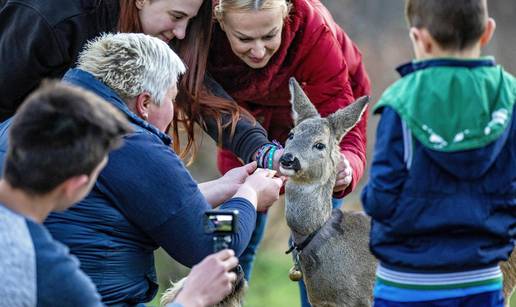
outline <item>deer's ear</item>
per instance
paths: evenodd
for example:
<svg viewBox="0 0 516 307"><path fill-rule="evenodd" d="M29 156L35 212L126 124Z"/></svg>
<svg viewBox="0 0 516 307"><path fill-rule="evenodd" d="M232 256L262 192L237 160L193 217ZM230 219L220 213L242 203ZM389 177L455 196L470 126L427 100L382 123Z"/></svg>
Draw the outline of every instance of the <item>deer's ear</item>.
<svg viewBox="0 0 516 307"><path fill-rule="evenodd" d="M349 130L351 130L361 118L366 109L368 104L369 98L368 96L363 96L358 99L350 105L346 107L341 109L327 117L334 135L336 136L339 142Z"/></svg>
<svg viewBox="0 0 516 307"><path fill-rule="evenodd" d="M304 92L299 84L293 76L290 80L289 85L291 96L291 101L295 126L304 120L313 117L320 117L320 115Z"/></svg>

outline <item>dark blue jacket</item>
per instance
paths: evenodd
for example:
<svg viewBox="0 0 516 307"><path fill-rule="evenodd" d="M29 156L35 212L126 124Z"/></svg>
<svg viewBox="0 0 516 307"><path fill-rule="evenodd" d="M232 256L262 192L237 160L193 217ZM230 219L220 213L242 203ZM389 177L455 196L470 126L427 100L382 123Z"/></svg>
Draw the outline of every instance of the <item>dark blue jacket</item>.
<svg viewBox="0 0 516 307"><path fill-rule="evenodd" d="M157 287L153 252L161 246L169 255L184 265L191 266L213 252L212 236L205 234L203 226L203 213L211 208L179 158L169 146L171 141L168 136L134 115L116 94L88 73L75 69L65 74L64 81L95 92L126 114L136 130L125 138L124 145L110 154L108 164L101 173L93 189L85 199L65 212L51 214L45 222L53 237L68 246L70 250L81 262L81 269L90 276L107 304L120 303L135 304L149 301L156 295ZM238 256L248 244L256 219L255 209L247 199L235 198L221 205L221 209L239 209L239 232L233 236L232 247ZM7 120L0 128L0 145L5 144Z"/></svg>
<svg viewBox="0 0 516 307"><path fill-rule="evenodd" d="M362 192L362 200L365 211L372 217L372 223L370 247L375 256L381 261L383 266L400 271L415 272L453 272L493 266L502 260L506 260L513 249L516 236L516 123L514 110L510 124L498 139L487 146L470 150L451 152L436 151L422 145L412 134L395 110L388 106L380 109L381 117L377 130L374 155L368 184Z"/></svg>

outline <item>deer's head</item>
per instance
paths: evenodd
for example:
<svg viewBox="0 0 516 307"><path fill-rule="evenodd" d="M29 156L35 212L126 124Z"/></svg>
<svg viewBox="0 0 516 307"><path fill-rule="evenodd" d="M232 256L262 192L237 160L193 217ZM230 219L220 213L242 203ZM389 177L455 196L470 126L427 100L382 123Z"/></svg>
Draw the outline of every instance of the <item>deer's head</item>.
<svg viewBox="0 0 516 307"><path fill-rule="evenodd" d="M291 101L295 126L291 131L287 140L284 152L280 160L280 168L281 172L297 183L327 183L335 181L337 164L340 158L339 144L345 134L353 128L360 119L367 106L369 98L365 95L350 105L324 118L321 117L296 80L291 77L290 84Z"/></svg>

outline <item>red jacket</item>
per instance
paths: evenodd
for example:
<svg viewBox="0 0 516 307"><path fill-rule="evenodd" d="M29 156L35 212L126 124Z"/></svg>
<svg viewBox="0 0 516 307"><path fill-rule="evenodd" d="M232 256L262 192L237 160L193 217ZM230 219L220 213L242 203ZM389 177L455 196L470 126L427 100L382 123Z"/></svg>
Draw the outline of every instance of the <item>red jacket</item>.
<svg viewBox="0 0 516 307"><path fill-rule="evenodd" d="M370 82L362 62L359 50L339 26L335 23L327 9L317 0L292 0L292 10L284 25L281 46L270 60L266 67L259 69L251 69L233 53L225 34L217 24L214 29L208 67L211 74L236 101L252 113L268 132L270 139L276 139L283 143L293 126L288 81L292 76L297 79L322 116L326 116L349 104L359 97L370 93ZM363 174L366 162L366 132L367 112L364 117L344 138L341 143L341 151L349 161L353 171L353 180L348 188L337 197L341 197L353 190ZM241 164L231 152L221 149L218 158L218 166L222 173Z"/></svg>

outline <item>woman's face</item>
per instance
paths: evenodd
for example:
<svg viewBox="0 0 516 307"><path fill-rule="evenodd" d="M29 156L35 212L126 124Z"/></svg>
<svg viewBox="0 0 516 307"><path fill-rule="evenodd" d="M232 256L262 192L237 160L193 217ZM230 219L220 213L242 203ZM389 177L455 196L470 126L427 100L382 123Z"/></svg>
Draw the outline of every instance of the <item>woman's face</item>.
<svg viewBox="0 0 516 307"><path fill-rule="evenodd" d="M256 69L265 67L271 58L279 48L281 44L281 35L283 24L284 8L278 7L276 8L267 9L256 11L229 11L224 13L224 17L221 24L222 29L225 31L233 52L251 68Z"/></svg>
<svg viewBox="0 0 516 307"><path fill-rule="evenodd" d="M168 43L174 38L183 39L186 34L187 27L189 20L196 16L203 0L136 0L135 4L139 11L139 17L142 27L143 33L159 38Z"/></svg>
<svg viewBox="0 0 516 307"><path fill-rule="evenodd" d="M168 89L168 90L161 105L159 106L153 103L150 104L148 112L148 116L147 121L156 127L161 131L165 132L168 127L171 123L173 119L174 111L173 103L175 100L178 90L175 84Z"/></svg>

